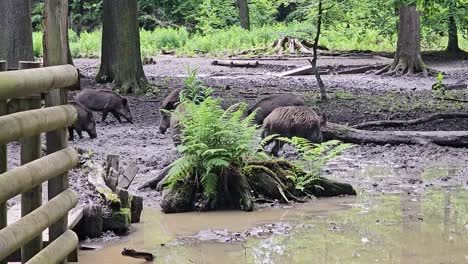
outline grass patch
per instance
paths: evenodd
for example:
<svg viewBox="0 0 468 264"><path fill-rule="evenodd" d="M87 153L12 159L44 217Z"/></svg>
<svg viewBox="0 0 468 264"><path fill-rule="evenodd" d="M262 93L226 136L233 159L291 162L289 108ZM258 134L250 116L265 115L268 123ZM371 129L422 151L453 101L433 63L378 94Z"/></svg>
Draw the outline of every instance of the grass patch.
<svg viewBox="0 0 468 264"><path fill-rule="evenodd" d="M161 50L172 50L181 56L192 56L198 54L205 54L213 56L230 54L245 50L269 46L279 37L287 35L312 40L314 27L309 23L279 23L277 24L254 28L248 31L236 26L210 32L206 34L197 33L191 34L184 28L158 28L153 31L140 30L142 58L159 55ZM394 51L396 44L396 35L390 36L381 35L377 30L361 28L338 24L324 30L321 37L321 44L333 50L360 50L383 51ZM70 47L73 57L95 58L100 56L101 48L101 31L85 32L78 36L74 31L69 31ZM422 36L422 50L440 50L445 48L448 39L435 34L431 36ZM36 57L42 57L42 32L33 32L33 39L34 53ZM459 40L461 49L468 50L468 41L460 36Z"/></svg>

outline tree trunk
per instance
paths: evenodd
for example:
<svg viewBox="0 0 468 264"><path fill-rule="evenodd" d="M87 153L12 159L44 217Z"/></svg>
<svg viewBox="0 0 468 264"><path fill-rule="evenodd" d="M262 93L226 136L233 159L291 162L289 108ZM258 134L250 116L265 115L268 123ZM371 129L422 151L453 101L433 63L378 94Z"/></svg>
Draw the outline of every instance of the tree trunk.
<svg viewBox="0 0 468 264"><path fill-rule="evenodd" d="M313 59L308 61L311 63L312 70L316 78L320 91L321 96L321 100L325 102L328 101L328 96L327 98L325 86L322 80L319 72L317 68L317 62L318 56L317 52L318 48L318 44L321 30L322 19L323 11L322 6L322 2L323 1L319 0L318 5L318 12L317 29L316 36L314 40L313 47Z"/></svg>
<svg viewBox="0 0 468 264"><path fill-rule="evenodd" d="M237 0L237 4L239 9L239 14L241 27L245 29L250 30L250 22L249 13L248 0Z"/></svg>
<svg viewBox="0 0 468 264"><path fill-rule="evenodd" d="M409 6L402 5L399 9L399 17L398 40L394 61L390 67L389 72L393 74L394 73L398 75L407 73L409 74L423 72L424 76L428 77L428 71L427 66L423 63L421 55L420 34L420 15L416 10L416 6L413 5Z"/></svg>
<svg viewBox="0 0 468 264"><path fill-rule="evenodd" d="M0 0L0 9L2 14L0 16L0 59L7 60L9 68L18 69L18 61L33 61L34 59L32 37L31 8L30 0Z"/></svg>
<svg viewBox="0 0 468 264"><path fill-rule="evenodd" d="M448 26L448 42L447 51L450 52L459 52L462 50L459 48L458 37L458 33L457 26L453 13L454 12L451 7L449 11Z"/></svg>
<svg viewBox="0 0 468 264"><path fill-rule="evenodd" d="M137 0L104 0L103 5L103 24L101 65L96 80L102 82L113 82L115 88L124 93L139 93L141 88L146 82L142 64L140 48L140 39L139 32Z"/></svg>

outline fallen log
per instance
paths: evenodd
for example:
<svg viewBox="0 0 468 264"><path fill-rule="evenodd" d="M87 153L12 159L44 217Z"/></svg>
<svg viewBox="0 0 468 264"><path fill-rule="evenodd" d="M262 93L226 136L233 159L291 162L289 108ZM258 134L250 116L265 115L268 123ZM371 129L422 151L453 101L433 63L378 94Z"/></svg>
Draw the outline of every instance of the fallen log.
<svg viewBox="0 0 468 264"><path fill-rule="evenodd" d="M276 76L281 77L293 76L308 75L312 75L313 73L312 67L310 66L303 66L305 67L301 67L284 72L276 74ZM319 74L321 75L330 73L330 70L328 69L320 69L319 67Z"/></svg>
<svg viewBox="0 0 468 264"><path fill-rule="evenodd" d="M97 191L113 209L121 209L121 203L119 197L106 185L105 180L105 169L101 165L94 163L88 162L88 166L92 169L91 170L88 175L88 182L94 186Z"/></svg>
<svg viewBox="0 0 468 264"><path fill-rule="evenodd" d="M258 61L237 61L229 60L231 61L221 60L215 60L210 64L217 66L237 67L241 67L254 68L259 66L260 65Z"/></svg>
<svg viewBox="0 0 468 264"><path fill-rule="evenodd" d="M154 255L150 253L146 252L141 252L134 250L136 249L128 248L124 248L122 252L121 251L122 256L132 257L133 258L144 259L147 261L153 261L154 259Z"/></svg>
<svg viewBox="0 0 468 264"><path fill-rule="evenodd" d="M372 127L400 127L425 123L436 120L441 119L467 118L468 118L468 112L454 112L450 113L439 113L433 114L429 116L410 120L386 120L374 121L364 122L351 127L359 129L365 128Z"/></svg>
<svg viewBox="0 0 468 264"><path fill-rule="evenodd" d="M160 182L164 182L163 181L172 167L172 165L170 164L161 170L158 175L151 179L147 181L142 185L138 188L139 190L147 188L152 188L152 189L156 188L159 184Z"/></svg>
<svg viewBox="0 0 468 264"><path fill-rule="evenodd" d="M387 66L388 65L374 65L370 66L365 66L357 68L346 70L340 71L336 73L338 74L357 74L366 73L369 71L375 70L379 70Z"/></svg>
<svg viewBox="0 0 468 264"><path fill-rule="evenodd" d="M401 144L420 145L433 144L441 146L460 147L468 147L468 131L388 131L376 131L362 130L351 127L328 122L322 129L323 136L325 140L329 140L336 139L346 143L364 144L371 143L382 145L390 144L395 145Z"/></svg>

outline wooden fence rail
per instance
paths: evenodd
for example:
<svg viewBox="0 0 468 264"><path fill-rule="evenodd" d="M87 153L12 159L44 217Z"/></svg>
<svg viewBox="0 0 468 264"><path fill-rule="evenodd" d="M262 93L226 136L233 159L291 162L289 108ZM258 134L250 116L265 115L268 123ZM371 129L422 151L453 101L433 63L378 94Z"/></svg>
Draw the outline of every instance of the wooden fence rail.
<svg viewBox="0 0 468 264"><path fill-rule="evenodd" d="M77 118L77 113L74 107L66 104L66 97L62 97L60 101L56 103L46 98L46 108L40 109L40 101L38 94L52 92L57 89L64 90L78 82L78 72L73 66L69 65L4 72L0 73L0 264L6 263L6 258L21 248L21 262L26 263L64 263L67 256L77 248L78 240L76 234L68 229L66 224L69 211L76 206L78 199L77 195L68 188L68 171L78 164L78 155L75 150L68 148L62 132L64 128L74 123ZM7 159L6 144L19 140L21 148L21 166L7 171ZM7 226L6 202L21 193L22 218ZM41 133L47 133L47 156L42 157L40 145L40 137ZM42 205L42 183L48 181L49 201ZM49 242L47 247L42 250L42 232L49 227ZM18 104L18 112L8 115L7 105L8 101ZM39 67L38 62L22 62L24 68ZM0 71L4 68L4 62L0 61Z"/></svg>

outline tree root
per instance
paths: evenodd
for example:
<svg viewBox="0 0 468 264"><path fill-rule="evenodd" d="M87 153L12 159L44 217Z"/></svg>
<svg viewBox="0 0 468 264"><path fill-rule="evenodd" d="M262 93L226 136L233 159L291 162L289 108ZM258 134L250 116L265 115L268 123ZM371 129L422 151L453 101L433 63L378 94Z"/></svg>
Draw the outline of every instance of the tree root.
<svg viewBox="0 0 468 264"><path fill-rule="evenodd" d="M364 122L351 127L359 129L365 128L372 127L400 127L425 123L436 120L441 119L465 118L468 118L468 113L462 112L455 112L451 113L437 113L426 117L409 120L388 120L376 121Z"/></svg>
<svg viewBox="0 0 468 264"><path fill-rule="evenodd" d="M396 57L393 63L375 73L376 75L389 76L413 75L417 75L417 74L421 73L423 77L435 76L440 72L436 70L431 68L424 64L420 55L415 59L411 58Z"/></svg>

